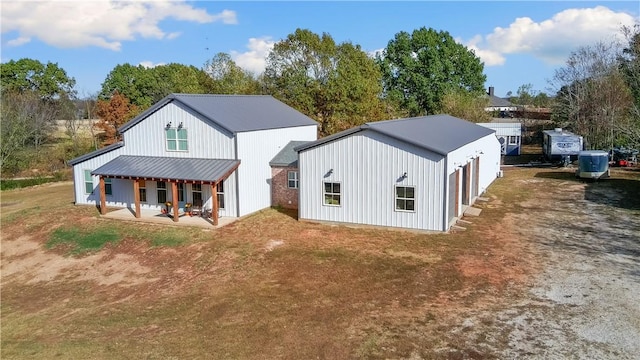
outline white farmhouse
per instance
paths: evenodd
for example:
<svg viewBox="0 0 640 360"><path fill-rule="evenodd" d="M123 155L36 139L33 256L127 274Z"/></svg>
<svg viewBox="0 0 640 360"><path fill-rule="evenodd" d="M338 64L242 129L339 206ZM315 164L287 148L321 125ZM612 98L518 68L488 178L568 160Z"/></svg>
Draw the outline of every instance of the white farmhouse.
<svg viewBox="0 0 640 360"><path fill-rule="evenodd" d="M73 165L76 204L98 204L104 215L107 206L131 208L139 218L141 209L164 210L173 214L174 221L179 221L178 213L187 203L196 204L200 203L209 208L215 226L219 216L239 217L271 206L271 169L268 162L292 140L311 141L317 139L317 122L270 96L204 95L171 94L120 128L123 141L69 161Z"/></svg>
<svg viewBox="0 0 640 360"><path fill-rule="evenodd" d="M464 120L447 115L428 116L370 123L295 147L299 154L299 219L396 227L424 230L447 231L473 202L497 178L500 168L500 145L493 131Z"/></svg>

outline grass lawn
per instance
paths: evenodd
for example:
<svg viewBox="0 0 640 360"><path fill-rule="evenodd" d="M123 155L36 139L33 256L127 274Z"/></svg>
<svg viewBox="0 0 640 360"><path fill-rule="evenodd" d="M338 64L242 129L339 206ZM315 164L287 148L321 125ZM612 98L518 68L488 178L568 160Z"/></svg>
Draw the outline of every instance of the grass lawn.
<svg viewBox="0 0 640 360"><path fill-rule="evenodd" d="M536 194L573 179L571 173L557 169L512 168L505 171L505 177L496 180L485 195L490 201L476 203L483 210L479 217L468 218L467 230L443 235L298 222L292 212L267 209L220 229L207 229L164 226L100 219L96 208L74 206L71 183L60 183L2 192L2 224L1 359L44 358L77 359L148 358L256 359L435 358L493 358L490 351L462 344L451 330L466 309L498 307L524 288L527 279L539 270L528 244L516 230L527 225L515 223L512 215L531 210L519 204L536 198ZM635 200L639 193L640 171L615 171L612 186L623 186ZM631 199L628 205L632 210L639 204Z"/></svg>

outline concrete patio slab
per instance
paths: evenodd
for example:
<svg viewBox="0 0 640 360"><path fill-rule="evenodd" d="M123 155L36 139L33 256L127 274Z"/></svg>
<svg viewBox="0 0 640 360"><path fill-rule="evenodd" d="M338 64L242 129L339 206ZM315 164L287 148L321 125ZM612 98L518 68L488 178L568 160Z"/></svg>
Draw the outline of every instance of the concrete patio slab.
<svg viewBox="0 0 640 360"><path fill-rule="evenodd" d="M232 217L220 217L218 220L218 225L214 226L211 219L209 219L199 216L190 216L186 214L180 215L177 222L173 221L173 218L156 210L141 210L141 214L140 218L136 218L132 209L125 208L123 209L113 210L104 215L100 216L103 218L148 223L177 226L185 226L206 228L211 229L223 227L234 222L240 218Z"/></svg>

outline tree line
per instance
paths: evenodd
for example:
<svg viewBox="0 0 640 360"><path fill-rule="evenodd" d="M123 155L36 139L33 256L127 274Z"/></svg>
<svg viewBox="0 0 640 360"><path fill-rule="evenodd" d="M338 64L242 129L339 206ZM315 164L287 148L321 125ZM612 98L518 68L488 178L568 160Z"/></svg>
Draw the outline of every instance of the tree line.
<svg viewBox="0 0 640 360"><path fill-rule="evenodd" d="M448 32L423 27L412 32L398 32L381 52L371 57L359 45L348 42L337 43L328 33L317 34L307 29L298 29L274 45L266 60L265 72L257 76L239 67L227 53L218 53L200 68L175 63L153 67L118 64L106 77L98 94L78 96L74 89L75 79L54 63L43 64L33 59L12 60L1 65L2 129L1 166L4 172L19 170L29 158L25 153L38 153L51 138L56 119L65 119L65 130L68 140L59 157L64 160L118 140L117 128L170 93L233 94L264 94L271 95L317 121L321 137L370 121L442 113L446 113L477 122L490 121L491 115L483 110L488 104L485 88L484 65L473 51L456 42ZM557 70L555 80L558 90L554 97L534 92L531 85L523 85L511 99L514 103L553 107L555 121L586 137L594 147L613 141L629 145L640 143L637 133L640 128L638 31L638 27L623 29L629 42L616 52L609 43L575 50L563 68ZM99 118L92 130L102 134L99 143L93 133L89 142L78 135L79 119Z"/></svg>

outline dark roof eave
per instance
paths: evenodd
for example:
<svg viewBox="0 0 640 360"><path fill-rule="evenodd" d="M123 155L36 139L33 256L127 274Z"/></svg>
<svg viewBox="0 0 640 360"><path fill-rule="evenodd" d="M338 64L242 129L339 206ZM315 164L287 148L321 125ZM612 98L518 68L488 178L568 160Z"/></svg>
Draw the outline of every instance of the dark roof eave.
<svg viewBox="0 0 640 360"><path fill-rule="evenodd" d="M120 141L120 142L115 143L105 147L86 154L80 156L76 158L69 160L68 163L73 166L84 161L88 160L101 155L109 152L124 146L124 142Z"/></svg>

